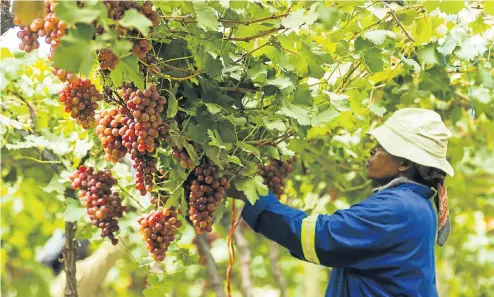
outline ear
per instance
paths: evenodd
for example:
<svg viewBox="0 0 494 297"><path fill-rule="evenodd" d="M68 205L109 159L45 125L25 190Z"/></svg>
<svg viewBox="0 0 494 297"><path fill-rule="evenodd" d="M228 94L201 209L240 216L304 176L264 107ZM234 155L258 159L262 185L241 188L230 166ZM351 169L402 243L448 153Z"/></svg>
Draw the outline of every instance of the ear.
<svg viewBox="0 0 494 297"><path fill-rule="evenodd" d="M401 172L405 172L409 170L412 166L413 165L412 162L406 159L402 159L400 162L399 171Z"/></svg>

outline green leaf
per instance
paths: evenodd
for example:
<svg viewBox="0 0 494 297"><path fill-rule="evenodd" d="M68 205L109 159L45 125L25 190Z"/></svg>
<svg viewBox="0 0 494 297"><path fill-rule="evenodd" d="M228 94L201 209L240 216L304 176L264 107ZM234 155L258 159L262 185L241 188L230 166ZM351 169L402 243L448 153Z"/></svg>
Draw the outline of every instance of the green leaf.
<svg viewBox="0 0 494 297"><path fill-rule="evenodd" d="M229 162L236 164L240 166L244 167L244 166L241 161L237 156L228 155L227 158Z"/></svg>
<svg viewBox="0 0 494 297"><path fill-rule="evenodd" d="M378 104L373 104L369 105L369 110L370 110L375 114L380 117L382 117L386 111L387 111L385 107L377 105Z"/></svg>
<svg viewBox="0 0 494 297"><path fill-rule="evenodd" d="M217 31L219 23L217 18L215 12L211 6L210 6L205 2L198 2L194 1L193 4L196 15L197 23L199 27L205 30L210 29Z"/></svg>
<svg viewBox="0 0 494 297"><path fill-rule="evenodd" d="M168 119L171 118L175 117L178 111L178 101L176 98L175 94L172 92L169 93L167 104L169 104L168 105L166 114Z"/></svg>
<svg viewBox="0 0 494 297"><path fill-rule="evenodd" d="M480 64L478 73L481 82L484 87L490 89L494 89L494 79L490 72L487 70L481 65Z"/></svg>
<svg viewBox="0 0 494 297"><path fill-rule="evenodd" d="M289 29L296 30L300 27L306 22L305 16L305 9L299 9L291 13L285 18L281 22L284 27Z"/></svg>
<svg viewBox="0 0 494 297"><path fill-rule="evenodd" d="M429 13L433 11L440 6L440 1L438 0L425 0L421 2L424 7Z"/></svg>
<svg viewBox="0 0 494 297"><path fill-rule="evenodd" d="M285 89L289 88L290 90L294 88L294 85L292 81L287 77L278 77L274 79L269 79L267 82L268 85L272 85L276 86L281 89Z"/></svg>
<svg viewBox="0 0 494 297"><path fill-rule="evenodd" d="M64 214L64 220L66 221L70 221L72 222L77 221L84 216L86 212L78 200L70 198L66 198L66 208Z"/></svg>
<svg viewBox="0 0 494 297"><path fill-rule="evenodd" d="M220 136L216 130L214 130L208 129L207 132L208 135L211 140L209 143L209 145L215 146L219 148L224 149L226 148L222 141Z"/></svg>
<svg viewBox="0 0 494 297"><path fill-rule="evenodd" d="M384 65L381 52L379 49L375 48L371 49L371 50L364 52L364 59L371 72L378 72L382 70Z"/></svg>
<svg viewBox="0 0 494 297"><path fill-rule="evenodd" d="M237 142L236 146L243 150L254 155L255 156L259 159L260 159L260 153L258 149L251 145L247 143L243 142Z"/></svg>
<svg viewBox="0 0 494 297"><path fill-rule="evenodd" d="M143 14L139 12L136 9L132 8L128 10L127 10L124 15L123 17L119 22L120 25L124 27L131 28L135 28L141 32L146 37L149 33L150 28L152 25L152 21L149 19Z"/></svg>
<svg viewBox="0 0 494 297"><path fill-rule="evenodd" d="M245 69L243 66L239 65L232 65L232 66L225 68L222 69L222 75L226 77L230 77L238 81L240 81L245 71Z"/></svg>
<svg viewBox="0 0 494 297"><path fill-rule="evenodd" d="M183 187L179 187L175 189L175 191L171 193L169 198L166 202L165 205L168 206L178 206L178 205L181 200L182 203L186 202L184 200L184 191Z"/></svg>
<svg viewBox="0 0 494 297"><path fill-rule="evenodd" d="M277 130L281 132L287 131L286 130L286 126L284 122L282 120L278 119L274 121L271 121L267 118L269 117L263 117L263 121L268 129L271 130Z"/></svg>
<svg viewBox="0 0 494 297"><path fill-rule="evenodd" d="M394 32L386 30L371 30L373 31L368 31L363 34L363 35L366 39L371 40L374 44L378 45L382 45L387 37L394 39L396 39L396 35Z"/></svg>
<svg viewBox="0 0 494 297"><path fill-rule="evenodd" d="M192 161L196 164L198 163L198 157L196 152L192 144L191 144L187 141L184 138L183 146L187 151Z"/></svg>
<svg viewBox="0 0 494 297"><path fill-rule="evenodd" d="M267 186L263 184L263 180L261 176L256 176L254 177L236 181L235 186L239 191L243 191L250 203L254 204L260 196L268 195L268 190Z"/></svg>
<svg viewBox="0 0 494 297"><path fill-rule="evenodd" d="M439 6L441 11L448 14L458 14L465 6L465 5L464 1L455 1L443 0Z"/></svg>
<svg viewBox="0 0 494 297"><path fill-rule="evenodd" d="M83 23L90 24L94 20L101 17L106 17L107 13L107 9L102 1L84 1L84 5L82 8L78 6L76 1L61 1L56 3L59 5L57 6L56 15L59 19L67 23L67 25L73 25L77 23Z"/></svg>
<svg viewBox="0 0 494 297"><path fill-rule="evenodd" d="M220 105L213 103L203 103L207 108L207 109L212 115L216 115L216 114L221 112L223 109Z"/></svg>
<svg viewBox="0 0 494 297"><path fill-rule="evenodd" d="M216 165L222 170L224 170L224 168L222 162L220 158L220 149L217 147L216 147L209 146L204 148L205 153L208 158Z"/></svg>
<svg viewBox="0 0 494 297"><path fill-rule="evenodd" d="M236 117L232 115L234 114L230 114L230 115L222 117L222 118L227 120L235 126L243 126L247 123L247 119L244 117Z"/></svg>
<svg viewBox="0 0 494 297"><path fill-rule="evenodd" d="M280 114L296 119L299 124L302 125L308 125L310 124L309 111L303 107L296 105L292 104L288 104L276 113Z"/></svg>
<svg viewBox="0 0 494 297"><path fill-rule="evenodd" d="M431 45L418 49L417 53L419 60L422 63L420 64L433 65L438 63L438 61L435 49L433 45Z"/></svg>
<svg viewBox="0 0 494 297"><path fill-rule="evenodd" d="M483 2L484 6L484 12L491 15L494 15L494 1L485 1Z"/></svg>
<svg viewBox="0 0 494 297"><path fill-rule="evenodd" d="M318 15L321 22L324 26L328 30L333 28L338 22L340 18L340 11L337 9L333 7L326 7L323 3L319 3L317 10Z"/></svg>
<svg viewBox="0 0 494 297"><path fill-rule="evenodd" d="M91 40L95 32L94 26L83 24L79 24L78 26L70 30L69 34L60 40L59 44L56 48L53 57L54 66L74 73L80 73L84 75L89 75L93 64L96 59L96 55L95 51L98 47Z"/></svg>
<svg viewBox="0 0 494 297"><path fill-rule="evenodd" d="M115 86L121 86L124 79L127 81L130 79L139 89L144 89L144 83L143 76L139 73L138 56L130 55L122 59L121 59L114 70L110 72L110 76Z"/></svg>

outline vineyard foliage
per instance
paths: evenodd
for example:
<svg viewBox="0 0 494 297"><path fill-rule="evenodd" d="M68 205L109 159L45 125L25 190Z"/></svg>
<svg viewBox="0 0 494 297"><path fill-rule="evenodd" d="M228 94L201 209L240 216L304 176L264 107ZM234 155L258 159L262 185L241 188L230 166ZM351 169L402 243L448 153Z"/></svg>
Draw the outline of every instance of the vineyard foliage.
<svg viewBox="0 0 494 297"><path fill-rule="evenodd" d="M244 193L252 203L270 188L283 202L311 213L331 213L368 197L371 187L362 168L374 141L365 133L400 107L421 107L437 110L453 134L448 153L457 175L447 180L453 231L446 245L436 250L439 288L443 296L492 296L494 268L494 51L494 6L491 2L433 1L306 1L302 2L226 1L213 2L157 1L153 2L65 1L44 5L43 21L15 20L27 26L21 31L23 53L2 41L0 67L2 158L2 246L1 250L2 292L6 296L46 296L54 276L34 258L55 229L63 228L64 221L78 221L77 239L89 239L94 250L104 241L126 241L126 255L112 268L103 287L108 296L215 296L209 269L199 264L196 233L220 234L210 245L222 281L225 277L228 263L226 238L230 227L232 200L225 200L230 186ZM268 241L241 227L248 243L252 283L256 290L279 291L279 275L273 272ZM306 279L315 269L296 261L285 250L277 260L286 279L286 294L301 297L310 285L323 293L329 270L317 269L318 277ZM114 177L104 195L115 200L118 224L111 220L104 223L107 204L98 204L98 191L80 187L81 180L74 174L82 165ZM231 275L234 296L246 296L238 260ZM50 46L50 55L38 59L36 40ZM173 221L168 232L159 232L164 224ZM154 249L157 239L162 234L162 247ZM156 217L158 229L147 224ZM140 232L149 240L143 243ZM72 188L79 190L81 201Z"/></svg>

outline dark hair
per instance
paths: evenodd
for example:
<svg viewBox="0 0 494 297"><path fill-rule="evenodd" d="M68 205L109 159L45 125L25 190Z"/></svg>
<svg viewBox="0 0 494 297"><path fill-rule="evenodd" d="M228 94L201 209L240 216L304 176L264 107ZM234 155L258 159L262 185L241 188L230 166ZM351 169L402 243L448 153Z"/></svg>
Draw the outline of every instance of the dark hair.
<svg viewBox="0 0 494 297"><path fill-rule="evenodd" d="M431 187L437 190L439 184L443 185L446 177L446 173L440 169L435 168L422 165L415 163L414 162L414 166L416 170L414 180L429 187Z"/></svg>

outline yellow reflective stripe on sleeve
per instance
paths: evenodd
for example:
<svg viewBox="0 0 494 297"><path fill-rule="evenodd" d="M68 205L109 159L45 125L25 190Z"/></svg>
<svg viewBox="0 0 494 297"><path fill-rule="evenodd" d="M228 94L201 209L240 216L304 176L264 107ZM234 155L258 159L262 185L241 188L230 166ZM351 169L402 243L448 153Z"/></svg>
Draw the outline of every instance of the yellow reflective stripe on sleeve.
<svg viewBox="0 0 494 297"><path fill-rule="evenodd" d="M304 258L308 261L318 264L320 264L319 260L316 253L315 246L315 238L316 224L318 215L312 215L305 218L302 222L301 237L301 241Z"/></svg>

